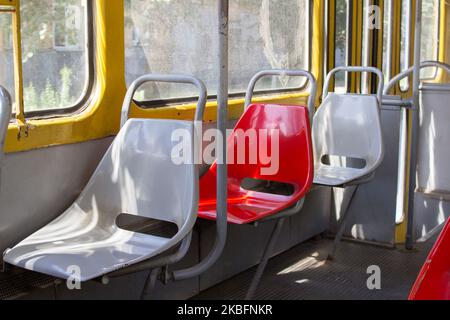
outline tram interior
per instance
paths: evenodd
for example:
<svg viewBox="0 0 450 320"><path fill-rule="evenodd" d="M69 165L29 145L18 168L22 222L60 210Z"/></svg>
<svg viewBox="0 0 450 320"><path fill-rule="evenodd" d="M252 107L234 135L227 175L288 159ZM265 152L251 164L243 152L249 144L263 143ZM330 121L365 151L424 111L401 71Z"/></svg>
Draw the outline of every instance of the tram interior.
<svg viewBox="0 0 450 320"><path fill-rule="evenodd" d="M450 260L449 228L444 228L450 214L449 126L450 70L449 3L437 0L187 0L0 0L0 253L0 299L61 300L69 299L218 300L369 300L450 299L447 274ZM429 276L436 280L442 290L426 288Z"/></svg>

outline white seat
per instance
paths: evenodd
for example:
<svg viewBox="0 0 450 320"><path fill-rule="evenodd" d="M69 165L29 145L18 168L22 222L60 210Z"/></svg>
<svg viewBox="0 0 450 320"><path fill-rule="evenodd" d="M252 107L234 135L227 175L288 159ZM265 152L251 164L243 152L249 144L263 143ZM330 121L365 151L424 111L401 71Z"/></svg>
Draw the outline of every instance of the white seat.
<svg viewBox="0 0 450 320"><path fill-rule="evenodd" d="M356 95L348 94L342 95L330 94L325 99L315 115L313 125L313 138L315 162L315 174L314 183L334 187L343 186L373 173L383 160L383 144L379 110L379 104L375 95ZM355 168L345 164L345 159L357 159L365 165L361 168ZM323 160L329 158L328 162Z"/></svg>
<svg viewBox="0 0 450 320"><path fill-rule="evenodd" d="M178 244L189 235L195 223L198 209L198 182L198 176L194 161L190 164L177 165L172 162L171 154L176 142L171 141L171 136L174 130L181 129L190 133L192 143L194 134L194 124L190 122L166 120L131 119L126 122L106 154L86 187L75 203L58 218L5 253L3 261L23 268L66 279L72 276L72 266L79 267L81 274L80 281L87 281L128 266L148 259L165 252ZM116 218L122 214L134 215L174 223L178 228L177 234L170 239L123 230L116 225Z"/></svg>
<svg viewBox="0 0 450 320"><path fill-rule="evenodd" d="M382 89L384 85L384 77L381 71L372 67L339 67L332 70L325 79L322 104L314 116L312 134L314 150L315 173L314 184L326 186L348 188L348 192L342 201L338 228L331 252L329 254L327 259L333 259L338 245L344 234L349 217L348 210L359 185L368 181L382 162L384 157L383 139L380 116L380 110L382 103ZM362 72L375 74L378 78L378 91L376 95L362 94L328 94L331 80L337 72Z"/></svg>

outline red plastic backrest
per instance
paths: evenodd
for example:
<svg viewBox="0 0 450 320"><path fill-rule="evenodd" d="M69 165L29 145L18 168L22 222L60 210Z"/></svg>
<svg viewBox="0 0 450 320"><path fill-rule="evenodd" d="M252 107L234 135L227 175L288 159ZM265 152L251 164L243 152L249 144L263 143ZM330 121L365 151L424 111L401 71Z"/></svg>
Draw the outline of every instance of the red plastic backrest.
<svg viewBox="0 0 450 320"><path fill-rule="evenodd" d="M287 183L295 187L295 196L304 195L311 186L313 178L313 162L311 133L307 108L298 106L254 104L247 109L237 124L228 141L228 149L229 163L228 161L229 188L239 188L243 179L249 178ZM249 134L250 131L254 131L258 142L249 146L247 137L245 141L245 164L238 163L239 155L237 149L239 145L237 137L240 131ZM263 172L272 166L264 162L258 149L261 139L267 147L267 152L261 152L279 163L273 167L279 169L269 174ZM210 171L209 177L205 177L207 181L203 181L202 185L212 185L215 178L216 165L213 165ZM277 140L277 134L274 130L278 131L279 142L278 156L272 156L272 150L272 139ZM210 196L214 197L213 190L202 190L202 195L207 196L211 192ZM252 163L249 154L256 151L256 163ZM230 157L233 153L235 157Z"/></svg>
<svg viewBox="0 0 450 320"><path fill-rule="evenodd" d="M431 251L422 269L410 294L409 300L450 300L450 219L449 219L439 238Z"/></svg>

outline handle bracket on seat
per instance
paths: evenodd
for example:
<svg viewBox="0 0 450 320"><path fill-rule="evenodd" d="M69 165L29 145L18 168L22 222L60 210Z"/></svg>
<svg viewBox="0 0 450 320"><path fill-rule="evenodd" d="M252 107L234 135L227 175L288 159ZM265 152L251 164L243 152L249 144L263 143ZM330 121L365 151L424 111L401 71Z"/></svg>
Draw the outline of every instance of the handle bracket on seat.
<svg viewBox="0 0 450 320"><path fill-rule="evenodd" d="M352 73L350 72L365 73L363 72L376 74L379 79L377 94L377 98L380 105L381 105L383 92L384 82L384 77L382 72L378 69L373 67L351 66L341 66L343 67L338 67L330 71L326 78L324 85L323 100L328 96L330 83L333 77L339 72L343 72Z"/></svg>
<svg viewBox="0 0 450 320"><path fill-rule="evenodd" d="M135 93L140 87L146 83L151 82L177 83L182 84L192 84L198 89L199 93L195 117L195 121L202 121L203 119L204 112L207 99L207 91L206 87L202 81L192 76L175 74L171 75L157 74L149 74L140 77L133 82L129 88L125 97L124 102L122 107L121 128L126 122L129 118L129 112L133 98Z"/></svg>
<svg viewBox="0 0 450 320"><path fill-rule="evenodd" d="M384 95L389 95L389 94L396 84L402 80L409 77L413 74L414 70L414 67L410 67L410 68L402 72L390 80L388 84L384 90ZM440 68L442 69L450 75L450 65L437 61L425 61L420 64L420 69L432 67Z"/></svg>
<svg viewBox="0 0 450 320"><path fill-rule="evenodd" d="M245 108L248 108L250 105L252 100L255 87L257 82L262 78L268 76L278 76L301 77L306 77L310 83L310 93L308 101L308 107L311 123L314 116L315 110L315 103L317 91L317 83L316 79L310 72L303 70L285 70L276 69L272 70L267 70L261 71L254 75L250 82L246 92L245 103Z"/></svg>

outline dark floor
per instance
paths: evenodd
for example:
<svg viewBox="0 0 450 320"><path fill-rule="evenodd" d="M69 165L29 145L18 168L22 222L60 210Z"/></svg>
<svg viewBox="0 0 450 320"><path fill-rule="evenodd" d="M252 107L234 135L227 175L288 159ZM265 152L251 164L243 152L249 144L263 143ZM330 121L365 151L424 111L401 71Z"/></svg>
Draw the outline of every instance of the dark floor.
<svg viewBox="0 0 450 320"><path fill-rule="evenodd" d="M427 256L434 242L435 237L427 242L416 246L416 250L409 252L400 247L396 249L391 249L360 244L352 242L342 242L339 248L334 261L325 261L326 253L332 241L327 239L312 240L270 260L264 276L256 294L255 299L261 300L272 299L278 300L345 299L369 300L406 299L419 271ZM243 299L255 270L255 267L201 294L194 299L223 299L228 300ZM381 290L368 290L367 281L370 276L367 272L368 267L373 265L379 266L381 270Z"/></svg>

